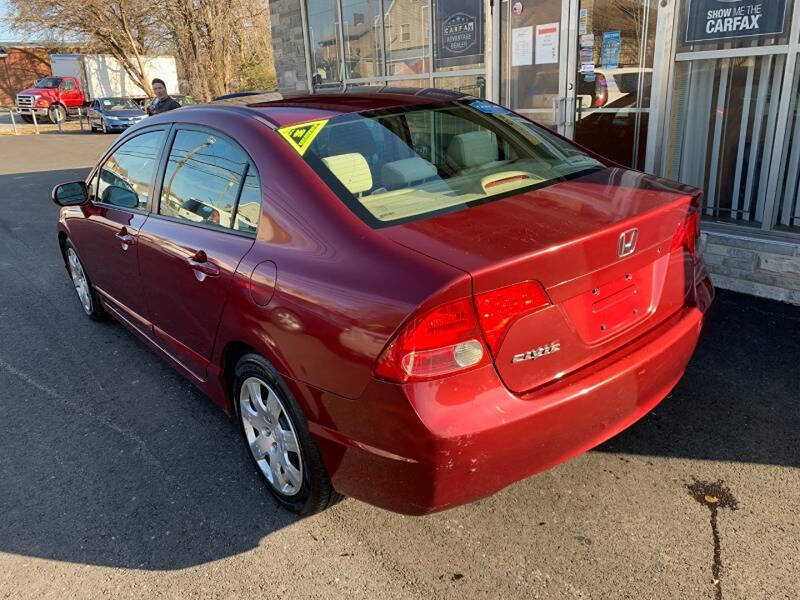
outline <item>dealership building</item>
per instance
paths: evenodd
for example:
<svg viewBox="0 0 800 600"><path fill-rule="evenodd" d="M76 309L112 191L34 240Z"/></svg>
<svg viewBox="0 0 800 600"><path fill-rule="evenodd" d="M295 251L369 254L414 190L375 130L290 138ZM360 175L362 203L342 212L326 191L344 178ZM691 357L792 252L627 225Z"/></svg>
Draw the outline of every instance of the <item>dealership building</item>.
<svg viewBox="0 0 800 600"><path fill-rule="evenodd" d="M800 304L800 119L797 112L800 87L800 0L270 0L274 57L281 91L311 90L323 92L379 85L418 89L433 87L458 91L498 102L621 164L696 186L705 190L704 223L705 255L717 286Z"/></svg>

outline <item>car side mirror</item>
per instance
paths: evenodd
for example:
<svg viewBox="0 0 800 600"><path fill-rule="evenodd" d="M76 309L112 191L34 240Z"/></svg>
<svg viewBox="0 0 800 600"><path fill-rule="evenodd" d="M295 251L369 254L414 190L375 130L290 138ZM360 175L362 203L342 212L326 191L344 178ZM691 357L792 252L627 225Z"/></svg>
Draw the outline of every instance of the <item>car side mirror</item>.
<svg viewBox="0 0 800 600"><path fill-rule="evenodd" d="M51 197L54 203L60 206L79 206L88 202L88 189L85 181L77 181L57 185L52 189Z"/></svg>

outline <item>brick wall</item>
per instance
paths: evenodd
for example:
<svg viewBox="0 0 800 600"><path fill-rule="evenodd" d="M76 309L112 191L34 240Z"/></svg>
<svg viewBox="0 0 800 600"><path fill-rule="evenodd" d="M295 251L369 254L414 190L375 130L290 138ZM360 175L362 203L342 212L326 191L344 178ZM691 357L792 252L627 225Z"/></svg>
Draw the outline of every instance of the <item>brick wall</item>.
<svg viewBox="0 0 800 600"><path fill-rule="evenodd" d="M800 243L796 243L751 237L741 235L717 232L703 232L701 238L705 261L711 273L714 285L721 288L773 299L800 305Z"/></svg>
<svg viewBox="0 0 800 600"><path fill-rule="evenodd" d="M49 58L51 50L46 48L34 47L20 47L6 46L8 57L0 60L0 107L10 107L14 105L16 93L27 87L36 80L51 74Z"/></svg>
<svg viewBox="0 0 800 600"><path fill-rule="evenodd" d="M270 0L269 4L272 29L272 40L276 73L278 81L278 90L285 91L307 90L307 81L304 44L300 2L296 0Z"/></svg>

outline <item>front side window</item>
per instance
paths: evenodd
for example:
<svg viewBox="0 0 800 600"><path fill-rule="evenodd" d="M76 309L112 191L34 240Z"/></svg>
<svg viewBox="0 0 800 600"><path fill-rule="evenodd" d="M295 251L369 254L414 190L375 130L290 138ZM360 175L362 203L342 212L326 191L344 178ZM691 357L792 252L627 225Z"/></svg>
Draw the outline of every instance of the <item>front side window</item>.
<svg viewBox="0 0 800 600"><path fill-rule="evenodd" d="M447 211L458 210L516 193L549 185L603 168L603 164L560 138L501 107L479 100L470 99L368 113L341 115L326 121L281 128L283 138L301 140L295 149L349 207L373 227L417 219ZM303 143L302 132L311 131Z"/></svg>
<svg viewBox="0 0 800 600"><path fill-rule="evenodd" d="M213 133L191 130L178 130L170 152L167 167L164 176L159 209L160 214L198 223L229 228L233 226L237 200L242 182L250 169L250 162L246 153L231 142ZM242 228L237 224L236 229Z"/></svg>
<svg viewBox="0 0 800 600"><path fill-rule="evenodd" d="M108 159L98 173L98 187L95 197L96 201L124 208L145 210L152 193L152 181L158 156L164 141L165 131L159 130L140 134L121 145Z"/></svg>

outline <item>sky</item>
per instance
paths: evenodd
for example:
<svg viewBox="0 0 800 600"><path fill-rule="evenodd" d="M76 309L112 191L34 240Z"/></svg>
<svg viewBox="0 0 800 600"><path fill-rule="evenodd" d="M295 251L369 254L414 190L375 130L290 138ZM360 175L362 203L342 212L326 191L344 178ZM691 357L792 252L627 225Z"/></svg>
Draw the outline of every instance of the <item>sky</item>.
<svg viewBox="0 0 800 600"><path fill-rule="evenodd" d="M8 26L4 21L6 15L8 10L8 0L0 0L0 41L9 41L18 42L27 41L25 36L17 33Z"/></svg>

